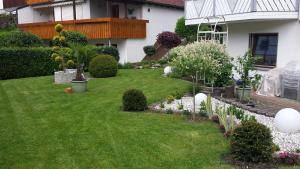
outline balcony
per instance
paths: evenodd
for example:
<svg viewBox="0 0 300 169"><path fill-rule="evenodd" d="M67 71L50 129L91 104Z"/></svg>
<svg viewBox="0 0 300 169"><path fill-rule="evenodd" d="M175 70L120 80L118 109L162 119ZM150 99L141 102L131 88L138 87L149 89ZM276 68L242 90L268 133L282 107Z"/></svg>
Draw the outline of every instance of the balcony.
<svg viewBox="0 0 300 169"><path fill-rule="evenodd" d="M43 3L48 3L53 1L51 0L3 0L3 4L4 8L10 8L22 6L29 5L33 5Z"/></svg>
<svg viewBox="0 0 300 169"><path fill-rule="evenodd" d="M223 21L230 22L235 21L258 20L270 20L293 19L298 19L299 4L299 0L185 0L185 16L187 24L212 23L219 21Z"/></svg>
<svg viewBox="0 0 300 169"><path fill-rule="evenodd" d="M19 24L18 26L21 30L32 33L44 39L52 39L56 33L54 29L55 24L59 23L63 24L65 30L69 30L76 31L80 32L84 34L90 39L116 39L139 38L146 38L146 26L147 20L122 19L118 18L98 18L96 19L89 19L72 21L50 22L37 23L23 24Z"/></svg>

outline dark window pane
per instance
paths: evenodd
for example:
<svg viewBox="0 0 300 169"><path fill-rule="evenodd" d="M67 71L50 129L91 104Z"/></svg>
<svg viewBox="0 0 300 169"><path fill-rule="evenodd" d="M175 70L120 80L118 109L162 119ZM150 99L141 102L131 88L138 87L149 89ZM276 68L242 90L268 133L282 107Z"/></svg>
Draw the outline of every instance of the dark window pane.
<svg viewBox="0 0 300 169"><path fill-rule="evenodd" d="M278 34L252 34L250 37L251 47L253 54L254 57L256 57L256 63L259 65L272 66L276 66L277 54Z"/></svg>

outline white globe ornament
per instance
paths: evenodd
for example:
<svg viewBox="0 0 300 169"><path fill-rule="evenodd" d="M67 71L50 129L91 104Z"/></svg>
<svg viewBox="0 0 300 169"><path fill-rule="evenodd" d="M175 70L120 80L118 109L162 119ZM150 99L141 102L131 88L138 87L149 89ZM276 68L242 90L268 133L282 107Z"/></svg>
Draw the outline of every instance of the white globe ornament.
<svg viewBox="0 0 300 169"><path fill-rule="evenodd" d="M207 95L203 93L199 93L195 95L195 103L196 105L200 105L203 101L206 102L207 100Z"/></svg>
<svg viewBox="0 0 300 169"><path fill-rule="evenodd" d="M300 132L300 114L298 111L291 108L287 108L280 110L276 115L274 120L275 126L279 131L286 133L295 133Z"/></svg>
<svg viewBox="0 0 300 169"><path fill-rule="evenodd" d="M168 66L164 68L164 74L166 75L170 75L168 74L172 73L172 67L170 66Z"/></svg>

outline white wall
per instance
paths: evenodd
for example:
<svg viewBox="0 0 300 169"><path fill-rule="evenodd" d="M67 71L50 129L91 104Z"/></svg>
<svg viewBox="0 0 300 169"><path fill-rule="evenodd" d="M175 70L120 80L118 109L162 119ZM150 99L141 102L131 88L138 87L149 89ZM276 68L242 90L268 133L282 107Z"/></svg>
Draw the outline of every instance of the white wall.
<svg viewBox="0 0 300 169"><path fill-rule="evenodd" d="M18 10L18 22L19 24L28 23L45 22L52 21L54 20L53 15L53 8L47 8L33 9L33 8L29 6Z"/></svg>
<svg viewBox="0 0 300 169"><path fill-rule="evenodd" d="M3 0L0 0L0 9L3 9Z"/></svg>
<svg viewBox="0 0 300 169"><path fill-rule="evenodd" d="M277 63L277 67L282 67L286 65L289 61L295 60L300 61L300 22L297 20L292 21L269 21L259 22L241 23L229 24L229 39L228 48L229 52L232 57L242 56L249 48L249 33L278 33L278 40Z"/></svg>

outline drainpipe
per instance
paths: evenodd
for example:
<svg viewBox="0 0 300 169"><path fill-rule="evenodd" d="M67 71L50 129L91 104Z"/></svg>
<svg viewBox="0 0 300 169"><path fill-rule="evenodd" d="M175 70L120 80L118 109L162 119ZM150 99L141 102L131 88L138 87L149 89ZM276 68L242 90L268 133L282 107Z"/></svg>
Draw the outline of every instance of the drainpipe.
<svg viewBox="0 0 300 169"><path fill-rule="evenodd" d="M74 20L77 20L76 15L76 0L72 0L73 4L73 16Z"/></svg>

